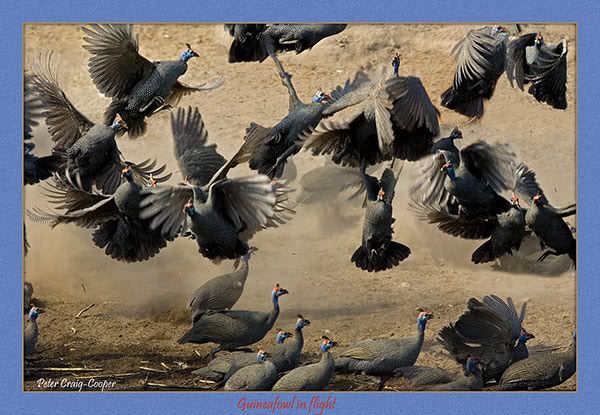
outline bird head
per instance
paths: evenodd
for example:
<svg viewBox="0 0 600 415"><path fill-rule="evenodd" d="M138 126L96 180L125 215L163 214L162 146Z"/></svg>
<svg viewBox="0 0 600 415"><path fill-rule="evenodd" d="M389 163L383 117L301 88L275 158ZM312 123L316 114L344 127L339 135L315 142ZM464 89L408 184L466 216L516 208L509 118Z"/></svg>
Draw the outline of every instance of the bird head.
<svg viewBox="0 0 600 415"><path fill-rule="evenodd" d="M191 217L195 214L195 210L192 202L189 202L184 205L183 212L187 214L187 215Z"/></svg>
<svg viewBox="0 0 600 415"><path fill-rule="evenodd" d="M427 311L421 307L419 307L414 310L418 312L417 321L419 329L422 333L424 331L426 327L427 321L433 318L434 317L433 313Z"/></svg>
<svg viewBox="0 0 600 415"><path fill-rule="evenodd" d="M385 192L383 188L380 188L377 195L377 199L378 201L382 201L384 200Z"/></svg>
<svg viewBox="0 0 600 415"><path fill-rule="evenodd" d="M450 136L450 138L454 140L455 139L462 139L463 137L463 135L461 131L458 127L456 127L451 131Z"/></svg>
<svg viewBox="0 0 600 415"><path fill-rule="evenodd" d="M131 167L128 165L122 169L121 174L127 181L131 182L133 179L133 173Z"/></svg>
<svg viewBox="0 0 600 415"><path fill-rule="evenodd" d="M190 59L194 57L199 57L199 54L194 51L191 47L189 43L186 43L187 49L182 52L180 56L180 58L182 62L186 62Z"/></svg>
<svg viewBox="0 0 600 415"><path fill-rule="evenodd" d="M312 98L312 102L316 103L320 103L331 98L331 96L323 91L318 85L317 87L317 91Z"/></svg>
<svg viewBox="0 0 600 415"><path fill-rule="evenodd" d="M296 329L302 330L300 329L302 329L306 326L310 325L312 323L307 319L306 319L300 314L297 315L298 319L296 323Z"/></svg>
<svg viewBox="0 0 600 415"><path fill-rule="evenodd" d="M114 120L111 126L112 129L116 132L123 130L126 130L128 127L125 121L118 115L117 115Z"/></svg>
<svg viewBox="0 0 600 415"><path fill-rule="evenodd" d="M257 363L261 363L266 361L268 357L268 353L266 351L262 350L258 350L256 358Z"/></svg>
<svg viewBox="0 0 600 415"><path fill-rule="evenodd" d="M279 329L275 329L277 330L276 339L276 343L281 344L288 338L293 337L293 334L289 332Z"/></svg>
<svg viewBox="0 0 600 415"><path fill-rule="evenodd" d="M511 198L511 202L513 206L515 206L520 207L520 201L518 196L514 193L512 193Z"/></svg>
<svg viewBox="0 0 600 415"><path fill-rule="evenodd" d="M38 318L39 314L43 313L44 311L40 308L36 307L32 307L29 312L28 317L30 321L34 321Z"/></svg>
<svg viewBox="0 0 600 415"><path fill-rule="evenodd" d="M278 282L274 288L273 287L272 294L272 299L274 304L277 304L278 300L280 296L290 293L286 289L282 288Z"/></svg>
<svg viewBox="0 0 600 415"><path fill-rule="evenodd" d="M540 46L544 43L543 37L541 33L537 33L535 40L535 45L539 47Z"/></svg>
<svg viewBox="0 0 600 415"><path fill-rule="evenodd" d="M330 338L326 336L322 336L321 339L321 343L320 348L321 352L325 352L329 351L332 347L337 346L337 342L331 340Z"/></svg>
<svg viewBox="0 0 600 415"><path fill-rule="evenodd" d="M542 206L544 203L544 199L542 194L538 193L533 197L533 201L535 205L537 205Z"/></svg>
<svg viewBox="0 0 600 415"><path fill-rule="evenodd" d="M526 344L527 341L535 338L535 336L531 333L527 332L524 328L521 328L519 337L517 341L517 343Z"/></svg>
<svg viewBox="0 0 600 415"><path fill-rule="evenodd" d="M453 181L456 179L456 176L454 167L451 161L446 162L448 163L443 164L441 168L443 172L444 171L445 171L449 178Z"/></svg>
<svg viewBox="0 0 600 415"><path fill-rule="evenodd" d="M508 31L509 30L505 27L500 25L493 27L492 31L492 35L495 35L499 33L507 33Z"/></svg>
<svg viewBox="0 0 600 415"><path fill-rule="evenodd" d="M394 75L397 76L399 75L400 61L400 57L399 53L396 53L391 62L393 67Z"/></svg>

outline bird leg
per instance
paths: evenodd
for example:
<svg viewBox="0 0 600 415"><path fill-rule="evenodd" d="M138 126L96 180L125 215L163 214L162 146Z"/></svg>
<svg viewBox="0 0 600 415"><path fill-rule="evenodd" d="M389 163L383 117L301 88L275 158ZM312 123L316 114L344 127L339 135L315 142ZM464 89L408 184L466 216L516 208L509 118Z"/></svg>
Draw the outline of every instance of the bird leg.
<svg viewBox="0 0 600 415"><path fill-rule="evenodd" d="M271 57L275 64L280 77L281 77L283 85L288 89L289 97L289 108L290 112L296 108L301 102L298 97L295 89L291 81L291 75L285 71L272 46L268 44L266 45L269 56Z"/></svg>

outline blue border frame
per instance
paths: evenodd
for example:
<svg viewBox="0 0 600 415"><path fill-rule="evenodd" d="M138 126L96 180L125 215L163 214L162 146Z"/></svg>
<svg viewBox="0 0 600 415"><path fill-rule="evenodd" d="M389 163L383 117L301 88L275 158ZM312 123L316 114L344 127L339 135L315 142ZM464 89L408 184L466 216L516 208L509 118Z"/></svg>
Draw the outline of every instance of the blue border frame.
<svg viewBox="0 0 600 415"><path fill-rule="evenodd" d="M0 144L0 187L3 191L0 240L1 299L0 344L3 352L0 389L3 398L2 413L42 412L46 413L95 412L117 412L119 408L132 412L154 413L163 410L185 413L243 413L235 407L242 394L138 393L42 393L22 393L20 295L22 266L21 253L21 168L21 133L21 78L22 22L139 21L148 22L293 21L405 22L544 21L576 22L578 26L579 187L579 332L578 393L478 394L392 394L339 393L335 410L325 413L401 413L417 411L421 414L484 412L488 414L524 412L531 414L568 413L597 413L599 379L598 375L600 346L595 315L600 285L598 277L597 253L600 249L600 238L587 227L596 225L594 203L600 195L600 185L596 169L600 126L598 112L600 73L598 22L600 9L595 1L583 1L570 5L558 0L545 0L529 5L517 0L504 0L500 2L449 1L429 0L424 7L393 1L296 1L282 7L283 1L245 1L237 3L231 0L179 1L170 6L163 1L153 3L149 0L109 1L104 2L55 0L50 2L30 0L4 7L0 29L3 43L0 80L3 90L2 111L4 120ZM263 411L247 411L254 414L272 413ZM262 394L261 398L267 399L275 394Z"/></svg>

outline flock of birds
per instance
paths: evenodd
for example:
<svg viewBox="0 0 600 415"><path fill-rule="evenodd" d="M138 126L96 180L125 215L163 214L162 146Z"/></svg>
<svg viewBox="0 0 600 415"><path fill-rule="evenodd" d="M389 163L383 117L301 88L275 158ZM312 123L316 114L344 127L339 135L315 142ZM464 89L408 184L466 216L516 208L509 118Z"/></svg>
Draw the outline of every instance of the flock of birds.
<svg viewBox="0 0 600 415"><path fill-rule="evenodd" d="M83 46L89 53L88 71L99 92L112 99L100 122L91 121L74 106L60 86L52 52L42 55L24 77L25 185L45 181L44 194L55 209L34 208L26 213L30 219L55 226L68 223L93 230L92 242L117 261L132 262L149 260L175 238L194 238L201 255L213 261L236 260L235 272L214 278L197 290L189 301L193 325L177 342L182 343L215 343L208 366L193 372L211 379L226 390L322 390L336 371L381 376L381 386L392 376L402 376L414 387L441 390L478 390L494 380L498 389L543 389L562 383L575 372L575 340L568 352L528 354L525 343L532 337L522 326L525 308L518 315L512 302L493 296L469 300L467 311L456 322L439 331L438 341L465 370L460 377L435 368L414 366L420 352L430 311L419 310L416 336L410 337L358 341L334 358L330 350L337 343L324 336L320 345L321 359L317 363L300 366L304 328L311 323L300 314L293 333L277 329L276 344L266 350L237 352L215 357L221 351L235 351L261 341L273 328L279 315L279 298L289 292L278 284L271 293L271 312L231 310L243 292L253 249L249 242L254 234L266 228L284 226L293 216L291 179L285 179L288 160L302 149L331 158L331 164L306 174L300 181L302 191L296 201L315 202L322 187L335 187L335 194L354 186L366 209L361 243L351 257L356 266L371 273L396 267L412 253L409 247L393 240L392 201L404 160L416 163L416 172L411 179L411 211L446 234L468 239L489 239L471 255L474 263L490 262L519 249L522 239L533 233L543 249L539 262L551 255L568 255L575 265L576 241L564 217L577 213L575 205L559 208L551 206L534 175L507 144L490 144L479 140L459 150L454 141L463 137L459 128L453 129L448 137L440 138L439 114L419 77L400 74L400 55L380 70L362 68L350 79L329 93L319 89L308 104L301 101L277 54L286 51L302 52L346 28L345 24L229 24L224 27L233 38L229 53L229 63L272 60L289 94L289 113L272 128L251 123L237 152L227 161L210 142L198 107L181 108L171 111L171 127L176 159L183 181L176 185L164 183L172 176L154 160L134 162L123 159L116 138L125 134L132 139L145 135L153 115L173 109L184 95L219 88L224 78L199 86L189 86L178 80L188 69L188 61L200 55L188 44L177 61L152 61L140 55L138 39L131 24L95 24L83 27ZM528 84L528 91L538 101L559 109L566 109L566 41L547 45L539 32L511 38L508 28L496 26L471 31L454 49L457 65L453 85L441 95L442 105L469 117L483 117L484 101L491 98L497 81L503 73L522 90ZM44 310L29 305L33 286L25 284L25 310L29 318L25 328L25 355L33 353L38 334L37 317ZM32 128L44 119L54 144L51 156L33 155ZM256 173L246 177L229 177L230 171L245 163ZM367 173L367 169L386 164L379 178Z"/></svg>

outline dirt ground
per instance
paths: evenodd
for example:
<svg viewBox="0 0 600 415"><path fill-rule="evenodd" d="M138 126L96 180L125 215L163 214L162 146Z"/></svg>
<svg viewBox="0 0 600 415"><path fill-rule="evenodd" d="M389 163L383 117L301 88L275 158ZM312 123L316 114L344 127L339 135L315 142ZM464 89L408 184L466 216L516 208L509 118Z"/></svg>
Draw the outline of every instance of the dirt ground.
<svg viewBox="0 0 600 415"><path fill-rule="evenodd" d="M250 262L250 274L237 309L269 310L271 289L277 281L291 293L281 299L282 312L275 326L291 330L299 312L313 322L305 331L305 361L317 360L319 338L326 332L343 347L356 339L415 334L417 305L432 311L436 317L428 323L425 343L417 364L460 370L435 340L437 331L463 313L469 297L495 294L529 304L525 327L537 337L529 343L532 349L568 345L576 323L576 273L563 258L506 272L489 265L472 265L469 257L480 242L459 240L439 233L433 226L419 222L407 211L409 163L405 165L394 200L395 238L413 249L410 257L393 270L372 274L360 271L348 260L360 241L362 221L361 207L345 202L324 207L299 206L297 215L285 226L260 232L251 242L260 249ZM198 254L195 242L184 239L175 241L154 258L142 264L116 263L91 243L91 232L71 226L50 227L26 222L31 251L25 260L25 278L34 284L34 296L47 312L39 317L40 337L34 361L25 363L25 390L78 389L74 386L42 386L38 379L82 379L87 390L87 378L115 381L107 390L141 390L147 375L147 389L207 389L211 388L189 372L206 364L211 345L179 345L175 343L190 325L184 301L204 282L231 269L231 261L216 266ZM153 60L175 59L189 41L201 57L191 61L182 81L198 84L224 74L226 82L219 90L184 97L180 105L199 106L211 140L227 158L235 152L251 120L270 127L286 115L288 98L271 61L233 65L226 62L230 38L221 25L136 25L143 55ZM301 55L287 54L280 56L302 100L309 100L316 88L333 89L365 64L387 64L397 50L402 54L401 73L419 76L442 115L443 135L454 125L465 123L466 119L439 106L439 96L452 82L454 64L448 52L469 30L482 25L353 25ZM464 137L463 146L478 139L512 144L522 159L538 174L538 179L552 203L560 207L576 200L576 29L574 25L530 25L527 30L540 30L551 43L563 37L569 41L568 110L560 111L538 103L529 95L510 87L505 75L499 80L493 100L486 102L486 114L480 122L462 127ZM86 70L88 54L82 47L82 33L77 25L25 25L25 69L43 52L54 50L62 87L76 107L92 120L100 121L109 101L97 92ZM147 136L137 140L120 139L119 145L125 157L133 162L155 157L176 172L168 112L150 118ZM373 390L377 386L370 377L335 375L328 390ZM300 175L325 161L302 152L294 158ZM46 155L51 146L48 133L42 125L34 130L37 153ZM45 205L38 186L25 188L25 208ZM39 370L50 367L101 369L97 371L53 372ZM575 390L575 376L556 389ZM406 388L399 379L387 383L393 390ZM274 336L268 335L258 346L272 344ZM91 304L96 305L76 319L77 312ZM241 166L234 175L248 173Z"/></svg>

